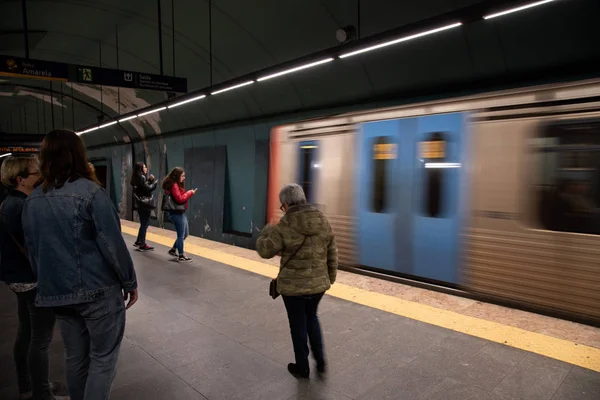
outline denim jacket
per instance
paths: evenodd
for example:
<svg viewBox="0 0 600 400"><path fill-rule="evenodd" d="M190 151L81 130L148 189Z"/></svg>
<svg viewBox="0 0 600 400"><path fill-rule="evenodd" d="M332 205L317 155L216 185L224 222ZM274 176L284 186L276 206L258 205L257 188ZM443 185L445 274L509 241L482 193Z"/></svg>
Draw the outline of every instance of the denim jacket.
<svg viewBox="0 0 600 400"><path fill-rule="evenodd" d="M60 306L83 303L101 299L112 293L122 290L131 291L137 287L136 276L132 260L121 233L120 219L109 197L103 188L89 180L82 178L67 183L63 187L43 192L41 187L36 188L26 200L23 211L23 231L32 266L37 273L38 291L36 302L38 306Z"/></svg>

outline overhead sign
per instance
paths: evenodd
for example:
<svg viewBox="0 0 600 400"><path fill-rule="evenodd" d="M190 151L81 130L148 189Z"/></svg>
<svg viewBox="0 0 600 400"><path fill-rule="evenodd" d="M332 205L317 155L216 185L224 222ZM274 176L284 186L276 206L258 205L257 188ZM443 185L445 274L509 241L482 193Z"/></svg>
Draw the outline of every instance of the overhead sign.
<svg viewBox="0 0 600 400"><path fill-rule="evenodd" d="M0 55L0 76L4 76L39 79L57 81L68 82L69 72L68 64L29 59Z"/></svg>
<svg viewBox="0 0 600 400"><path fill-rule="evenodd" d="M41 79L54 81L73 82L106 86L165 91L181 93L187 93L187 79L183 78L157 75L113 69L68 64L0 55L0 76Z"/></svg>
<svg viewBox="0 0 600 400"><path fill-rule="evenodd" d="M134 88L185 93L187 92L187 79L128 71L86 66L77 66L77 77L76 81L80 83L119 87Z"/></svg>
<svg viewBox="0 0 600 400"><path fill-rule="evenodd" d="M21 146L0 146L0 153L35 153L39 152L39 148L38 147L34 147L28 146L27 147Z"/></svg>

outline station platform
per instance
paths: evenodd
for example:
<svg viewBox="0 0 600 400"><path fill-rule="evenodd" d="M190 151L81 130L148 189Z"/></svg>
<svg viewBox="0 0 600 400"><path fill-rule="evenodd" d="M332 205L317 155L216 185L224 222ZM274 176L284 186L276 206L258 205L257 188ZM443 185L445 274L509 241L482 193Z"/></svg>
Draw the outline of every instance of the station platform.
<svg viewBox="0 0 600 400"><path fill-rule="evenodd" d="M128 311L126 332L111 399L187 400L192 399L262 399L276 400L309 399L484 399L499 400L520 399L585 400L600 399L600 329L579 324L341 271L335 284L321 302L320 315L329 367L327 375L320 380L313 371L310 380L297 380L287 373L286 365L294 360L286 313L281 299L273 300L268 296L268 280L277 274L278 259L262 260L253 251L192 237L186 241L186 252L194 262L180 264L166 253L175 239L174 232L151 227L147 239L157 248L152 252L131 251L138 277L140 296L138 303ZM16 385L11 349L17 326L15 297L3 284L0 288L1 347L0 399L16 399ZM57 330L50 357L52 380L64 379L63 347ZM124 237L131 247L137 232L137 223L122 221Z"/></svg>

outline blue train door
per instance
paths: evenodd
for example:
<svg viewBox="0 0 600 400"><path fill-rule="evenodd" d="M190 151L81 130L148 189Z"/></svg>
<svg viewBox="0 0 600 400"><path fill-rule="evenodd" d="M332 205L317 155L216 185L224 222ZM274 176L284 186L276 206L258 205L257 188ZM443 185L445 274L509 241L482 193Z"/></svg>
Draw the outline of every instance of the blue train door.
<svg viewBox="0 0 600 400"><path fill-rule="evenodd" d="M399 132L402 125L407 121L394 120L376 122L363 124L358 135L357 154L358 158L357 179L357 235L358 261L361 265L384 270L399 272L407 272L408 263L398 263L398 254L402 254L405 249L397 247L397 241L399 221L404 220L398 203L408 201L410 197L398 190L402 167L399 164L405 157L410 148L401 139Z"/></svg>
<svg viewBox="0 0 600 400"><path fill-rule="evenodd" d="M461 195L465 190L464 183L466 179L463 166L464 160L463 137L466 133L465 115L456 113L419 117L416 135L419 156L415 160L414 178L413 231L413 275L449 283L458 283L458 273L460 249L460 236L462 216L460 211Z"/></svg>
<svg viewBox="0 0 600 400"><path fill-rule="evenodd" d="M460 222L458 211L461 179L461 145L464 132L463 116L458 113L376 122L363 124L358 135L357 202L357 232L358 262L363 266L452 283L457 282L458 253Z"/></svg>

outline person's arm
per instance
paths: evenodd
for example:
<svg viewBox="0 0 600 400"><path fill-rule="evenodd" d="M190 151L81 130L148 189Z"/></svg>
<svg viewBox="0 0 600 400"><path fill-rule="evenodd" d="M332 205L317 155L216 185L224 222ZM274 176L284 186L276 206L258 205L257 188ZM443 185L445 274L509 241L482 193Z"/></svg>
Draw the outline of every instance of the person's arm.
<svg viewBox="0 0 600 400"><path fill-rule="evenodd" d="M337 276L338 262L337 248L335 238L335 236L331 235L331 239L328 246L327 253L327 260L328 272L331 285L335 282Z"/></svg>
<svg viewBox="0 0 600 400"><path fill-rule="evenodd" d="M96 232L96 241L101 253L105 259L114 270L120 281L124 292L133 294L128 306L129 308L137 299L137 284L136 275L133 263L125 242L122 236L119 216L110 199L106 192L100 188L94 194L90 204L90 213Z"/></svg>
<svg viewBox="0 0 600 400"><path fill-rule="evenodd" d="M155 190L158 182L155 180L149 183L148 179L143 175L141 175L141 185L147 192L151 192Z"/></svg>
<svg viewBox="0 0 600 400"><path fill-rule="evenodd" d="M183 192L179 186L178 184L174 184L171 189L171 194L174 200L179 204L183 204L191 198L195 192L194 190L188 190L187 192Z"/></svg>
<svg viewBox="0 0 600 400"><path fill-rule="evenodd" d="M20 223L23 240L23 246L26 250L29 256L29 261L34 275L37 280L38 268L37 270L36 255L37 255L36 251L31 234L35 228L35 224L32 223L31 219L26 217L28 204L25 200L22 207L22 211L19 216L21 220Z"/></svg>
<svg viewBox="0 0 600 400"><path fill-rule="evenodd" d="M277 225L266 225L263 229L259 235L256 245L256 249L258 253L262 258L269 259L280 253L283 249L283 239Z"/></svg>

